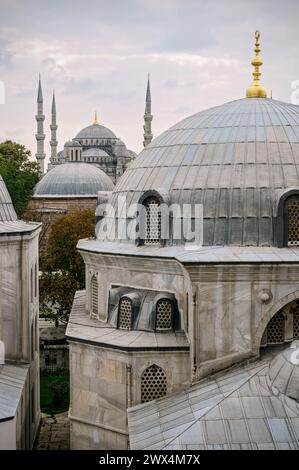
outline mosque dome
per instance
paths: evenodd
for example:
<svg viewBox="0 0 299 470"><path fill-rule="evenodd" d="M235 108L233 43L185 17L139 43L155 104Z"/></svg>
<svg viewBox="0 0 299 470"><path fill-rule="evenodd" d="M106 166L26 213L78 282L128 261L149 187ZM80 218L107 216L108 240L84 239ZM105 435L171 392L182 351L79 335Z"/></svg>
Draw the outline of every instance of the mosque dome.
<svg viewBox="0 0 299 470"><path fill-rule="evenodd" d="M85 157L109 157L108 153L104 150L99 148L90 148L88 149L87 149L82 152L82 156Z"/></svg>
<svg viewBox="0 0 299 470"><path fill-rule="evenodd" d="M82 139L116 139L116 136L111 130L104 126L97 124L93 124L88 126L83 129L76 135L75 139L79 140Z"/></svg>
<svg viewBox="0 0 299 470"><path fill-rule="evenodd" d="M299 340L292 342L290 347L279 354L272 360L269 370L269 377L272 387L281 393L299 401Z"/></svg>
<svg viewBox="0 0 299 470"><path fill-rule="evenodd" d="M15 210L13 206L12 201L5 184L0 174L0 222L16 221L17 220L17 216Z"/></svg>
<svg viewBox="0 0 299 470"><path fill-rule="evenodd" d="M112 191L114 186L111 180L103 171L96 167L83 162L72 162L59 165L48 172L44 176L35 188L34 198L47 198L60 197L64 198L71 197L90 197L97 196L98 191Z"/></svg>
<svg viewBox="0 0 299 470"><path fill-rule="evenodd" d="M138 202L146 192L157 192L169 203L185 204L190 203L203 204L203 245L275 245L275 220L277 216L277 208L280 197L290 189L299 187L299 106L265 98L257 98L251 97L238 100L205 110L188 117L164 132L145 147L119 180L113 194L112 203L118 195L126 195L130 203Z"/></svg>

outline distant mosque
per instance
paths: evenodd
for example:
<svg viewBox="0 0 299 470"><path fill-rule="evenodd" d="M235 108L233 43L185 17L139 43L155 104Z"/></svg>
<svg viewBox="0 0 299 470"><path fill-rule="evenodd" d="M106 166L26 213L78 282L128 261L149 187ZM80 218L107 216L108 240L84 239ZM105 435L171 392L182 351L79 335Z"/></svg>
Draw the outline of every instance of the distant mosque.
<svg viewBox="0 0 299 470"><path fill-rule="evenodd" d="M120 176L124 173L130 162L134 160L137 155L134 151L128 149L123 141L117 137L113 131L98 122L97 112L95 112L94 120L92 124L84 128L71 140L65 143L64 149L58 152L56 106L55 93L53 92L51 115L51 138L50 142L51 152L50 162L48 165L48 171L62 164L72 162L79 162L93 165L99 168L110 177L113 183L116 183ZM43 95L42 91L41 78L39 77L38 93L37 100L37 113L36 117L37 125L37 131L36 136L37 146L36 159L39 164L41 173L45 174L45 160L46 156L44 148L45 133L44 132ZM151 128L151 124L153 117L151 113L151 101L150 82L148 77L146 96L146 102L144 118L144 147L150 143L153 137Z"/></svg>

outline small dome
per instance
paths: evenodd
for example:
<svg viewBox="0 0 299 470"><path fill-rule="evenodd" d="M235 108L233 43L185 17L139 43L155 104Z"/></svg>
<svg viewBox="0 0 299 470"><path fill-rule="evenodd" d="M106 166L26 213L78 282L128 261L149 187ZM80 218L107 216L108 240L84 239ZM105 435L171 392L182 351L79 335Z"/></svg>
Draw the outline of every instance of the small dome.
<svg viewBox="0 0 299 470"><path fill-rule="evenodd" d="M72 147L73 142L70 140L71 141L67 141L64 145L64 147Z"/></svg>
<svg viewBox="0 0 299 470"><path fill-rule="evenodd" d="M82 156L85 157L109 157L109 156L106 151L102 150L104 149L96 148L90 148L88 149L83 151Z"/></svg>
<svg viewBox="0 0 299 470"><path fill-rule="evenodd" d="M68 145L73 148L73 147L77 147L81 148L81 147L80 143L74 140L74 141L71 142L71 145Z"/></svg>
<svg viewBox="0 0 299 470"><path fill-rule="evenodd" d="M279 354L271 361L269 372L269 376L272 386L281 393L299 401L299 341L297 340L292 343L290 347Z"/></svg>
<svg viewBox="0 0 299 470"><path fill-rule="evenodd" d="M15 221L17 220L17 216L13 206L12 201L5 184L1 176L0 177L0 222Z"/></svg>
<svg viewBox="0 0 299 470"><path fill-rule="evenodd" d="M48 172L36 186L33 198L70 197L85 197L96 196L99 191L112 191L114 186L110 178L100 169L90 164L79 162L72 162L59 165Z"/></svg>
<svg viewBox="0 0 299 470"><path fill-rule="evenodd" d="M88 126L83 129L77 134L75 138L79 140L80 139L116 139L116 137L114 133L109 129L104 126L97 124L93 124L89 126Z"/></svg>

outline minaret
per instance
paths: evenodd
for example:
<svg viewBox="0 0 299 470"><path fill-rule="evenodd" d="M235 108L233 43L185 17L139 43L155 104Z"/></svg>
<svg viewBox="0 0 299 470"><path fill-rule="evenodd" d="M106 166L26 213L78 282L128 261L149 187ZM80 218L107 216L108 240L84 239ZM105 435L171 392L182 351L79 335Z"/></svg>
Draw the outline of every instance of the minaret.
<svg viewBox="0 0 299 470"><path fill-rule="evenodd" d="M147 87L146 98L146 102L144 118L145 123L143 127L144 131L144 139L143 144L145 148L151 141L153 137L152 131L151 128L151 122L153 118L153 116L151 113L151 98L150 83L149 74L148 77Z"/></svg>
<svg viewBox="0 0 299 470"><path fill-rule="evenodd" d="M37 143L37 149L36 158L39 164L41 173L44 174L44 158L45 160L44 145L45 136L44 131L44 123L45 117L43 114L43 96L42 94L41 79L39 75L38 95L37 98L37 113L36 117L37 125L37 132L35 136Z"/></svg>
<svg viewBox="0 0 299 470"><path fill-rule="evenodd" d="M253 78L253 82L251 86L247 88L246 95L247 98L267 98L267 92L265 88L261 85L260 80L261 73L260 72L260 66L262 66L263 62L259 54L261 50L260 47L260 32L256 30L255 35L255 57L251 63L254 67Z"/></svg>
<svg viewBox="0 0 299 470"><path fill-rule="evenodd" d="M57 159L57 145L58 145L56 133L58 127L56 123L56 108L55 95L55 91L53 91L52 105L51 116L51 123L50 127L51 133L51 138L50 142L51 150L51 157L50 159L52 164L56 164L55 163Z"/></svg>

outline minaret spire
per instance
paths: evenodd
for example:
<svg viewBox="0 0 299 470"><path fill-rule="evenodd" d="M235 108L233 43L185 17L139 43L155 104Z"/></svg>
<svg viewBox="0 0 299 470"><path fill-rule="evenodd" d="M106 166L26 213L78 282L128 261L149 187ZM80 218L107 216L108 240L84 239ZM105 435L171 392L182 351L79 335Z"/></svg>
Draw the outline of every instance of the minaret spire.
<svg viewBox="0 0 299 470"><path fill-rule="evenodd" d="M51 133L51 138L50 142L51 150L51 155L50 160L52 164L56 164L55 163L57 159L57 148L58 144L57 137L56 133L58 128L56 120L56 108L55 91L53 90L52 106L51 113L51 123L50 127Z"/></svg>
<svg viewBox="0 0 299 470"><path fill-rule="evenodd" d="M146 102L144 118L144 127L143 125L144 133L144 139L143 144L145 148L151 141L153 137L151 126L151 121L152 123L153 116L151 113L151 97L150 82L150 78L148 73L147 89L146 94Z"/></svg>
<svg viewBox="0 0 299 470"><path fill-rule="evenodd" d="M254 67L253 78L253 82L251 86L247 88L246 97L249 98L255 97L256 98L267 98L267 92L265 88L261 85L260 80L261 73L260 72L260 66L262 66L263 62L259 54L261 50L260 47L260 32L256 30L255 35L255 57L251 63Z"/></svg>
<svg viewBox="0 0 299 470"><path fill-rule="evenodd" d="M43 114L43 98L40 73L39 76L38 92L37 101L37 112L36 116L37 126L37 132L35 136L37 143L37 149L36 158L39 164L41 173L44 174L44 161L45 157L44 148L44 142L45 138L44 129L44 123L45 117Z"/></svg>

